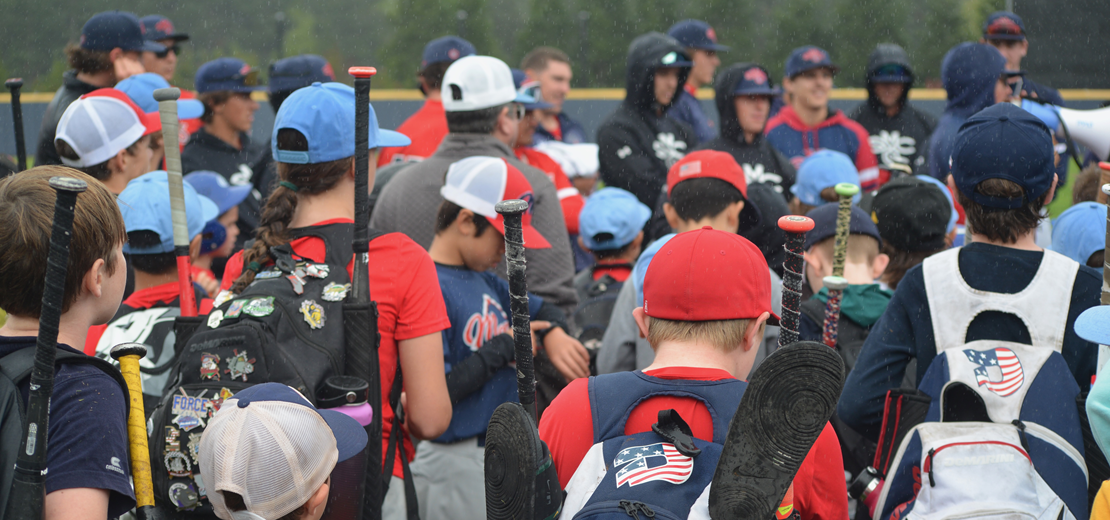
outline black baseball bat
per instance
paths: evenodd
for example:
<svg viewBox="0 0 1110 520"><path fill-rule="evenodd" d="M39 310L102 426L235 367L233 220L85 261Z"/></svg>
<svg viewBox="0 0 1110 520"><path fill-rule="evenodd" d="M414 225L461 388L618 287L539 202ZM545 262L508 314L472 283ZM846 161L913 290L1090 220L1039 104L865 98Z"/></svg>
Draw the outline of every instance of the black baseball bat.
<svg viewBox="0 0 1110 520"><path fill-rule="evenodd" d="M528 208L528 203L522 199L503 200L495 206L495 210L504 217L505 227L504 235L514 340L519 401L530 414L534 421L538 418L535 403L535 381L527 287L525 275L525 251L523 238L522 219L523 214Z"/></svg>
<svg viewBox="0 0 1110 520"><path fill-rule="evenodd" d="M805 233L815 227L812 219L802 216L788 215L780 218L777 225L786 232L784 269L782 293L782 306L778 344L780 348L798 341L800 336L799 331L800 309L803 278L802 274L803 266L803 249Z"/></svg>
<svg viewBox="0 0 1110 520"><path fill-rule="evenodd" d="M11 106L17 151L18 165L18 171L23 171L27 169L27 164L25 140L22 111L21 106L20 93L23 83L22 78L15 78L6 80L5 85L11 92Z"/></svg>
<svg viewBox="0 0 1110 520"><path fill-rule="evenodd" d="M47 263L34 362L30 379L30 390L25 424L26 430L21 442L4 518L35 520L43 519L45 496L45 478L47 470L47 440L49 407L54 385L54 366L67 271L75 208L78 194L88 189L85 181L67 177L52 177L48 182L57 193Z"/></svg>

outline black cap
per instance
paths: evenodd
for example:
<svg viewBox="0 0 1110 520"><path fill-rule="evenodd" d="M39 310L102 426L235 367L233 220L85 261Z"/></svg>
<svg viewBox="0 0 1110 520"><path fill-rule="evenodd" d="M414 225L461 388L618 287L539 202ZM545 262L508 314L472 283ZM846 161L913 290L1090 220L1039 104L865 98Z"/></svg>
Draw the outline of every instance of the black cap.
<svg viewBox="0 0 1110 520"><path fill-rule="evenodd" d="M951 209L947 198L936 185L911 176L903 176L884 185L875 195L871 205L871 218L883 239L900 250L910 252L937 250L945 248L945 237Z"/></svg>
<svg viewBox="0 0 1110 520"><path fill-rule="evenodd" d="M839 204L831 203L810 210L806 216L813 220L815 227L806 233L804 247L807 251L818 243L835 236L836 232L836 223ZM872 236L881 246L882 242L881 235L875 225L865 212L857 206L853 205L851 211L849 234Z"/></svg>

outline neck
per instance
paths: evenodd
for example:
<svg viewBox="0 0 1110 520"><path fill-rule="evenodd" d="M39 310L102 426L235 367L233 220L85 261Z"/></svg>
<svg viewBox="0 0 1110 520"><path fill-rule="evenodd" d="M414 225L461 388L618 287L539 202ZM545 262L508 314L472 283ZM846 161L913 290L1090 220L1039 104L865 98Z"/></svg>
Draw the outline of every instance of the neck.
<svg viewBox="0 0 1110 520"><path fill-rule="evenodd" d="M872 274L871 265L865 264L846 262L843 276L851 285L864 285L874 283L874 280L871 275Z"/></svg>
<svg viewBox="0 0 1110 520"><path fill-rule="evenodd" d="M643 370L648 371L672 367L687 367L719 369L724 370L737 379L746 379L748 374L734 354L737 352L726 353L711 345L694 342L668 342L662 343L655 348L655 356L652 364Z"/></svg>
<svg viewBox="0 0 1110 520"><path fill-rule="evenodd" d="M237 149L241 148L240 132L229 125L226 121L219 117L215 117L211 123L205 125L205 131Z"/></svg>
<svg viewBox="0 0 1110 520"><path fill-rule="evenodd" d="M293 217L290 222L289 227L294 228L306 227L322 221L339 218L354 219L354 188L353 181L338 184L326 192L310 195L299 195Z"/></svg>
<svg viewBox="0 0 1110 520"><path fill-rule="evenodd" d="M893 105L884 107L887 117L893 117L897 116L901 109L900 105L897 104Z"/></svg>
<svg viewBox="0 0 1110 520"><path fill-rule="evenodd" d="M153 274L140 271L136 269L134 271L134 287L135 291L147 289L169 283L177 283L179 278L176 268L161 274Z"/></svg>
<svg viewBox="0 0 1110 520"><path fill-rule="evenodd" d="M442 98L440 90L436 89L425 89L425 96L426 100L431 101L441 101Z"/></svg>
<svg viewBox="0 0 1110 520"><path fill-rule="evenodd" d="M454 246L453 241L444 232L435 236L428 252L432 260L437 263L445 265L456 266L465 265L459 248Z"/></svg>
<svg viewBox="0 0 1110 520"><path fill-rule="evenodd" d="M192 265L198 268L203 269L211 270L211 266L213 262L213 257L206 254L200 256L192 262Z"/></svg>
<svg viewBox="0 0 1110 520"><path fill-rule="evenodd" d="M116 84L116 80L114 71L102 71L104 72L94 73L78 72L76 76L78 80L90 85L97 87L106 88L114 86Z"/></svg>
<svg viewBox="0 0 1110 520"><path fill-rule="evenodd" d="M680 220L676 229L676 233L681 233L701 229L707 226L713 229L723 231L734 233L737 231L737 224L729 222L729 217L725 211L717 215L706 217L696 221L690 221Z"/></svg>
<svg viewBox="0 0 1110 520"><path fill-rule="evenodd" d="M974 232L969 233L971 242L984 243L1002 247L1006 247L1020 250L1037 251L1042 251L1044 250L1035 243L1035 229L1023 235L1019 236L1015 242L1011 243L1006 243L999 241L992 240L985 236Z"/></svg>
<svg viewBox="0 0 1110 520"><path fill-rule="evenodd" d="M540 123L545 129L554 130L559 127L558 116L559 111L549 110L551 111L544 110L546 111L540 111Z"/></svg>
<svg viewBox="0 0 1110 520"><path fill-rule="evenodd" d="M824 106L816 108L806 107L798 103L796 103L791 106L799 118L806 126L815 126L827 119L829 114L828 106Z"/></svg>
<svg viewBox="0 0 1110 520"><path fill-rule="evenodd" d="M112 194L119 195L125 189L129 181L122 172L113 171L108 179L104 181L104 184Z"/></svg>
<svg viewBox="0 0 1110 520"><path fill-rule="evenodd" d="M749 132L745 130L743 132L743 138L745 142L749 144L753 143L759 134L754 132Z"/></svg>
<svg viewBox="0 0 1110 520"><path fill-rule="evenodd" d="M61 344L65 344L77 349L83 349L88 329L93 323L86 311L79 310L75 304L63 315L63 319L60 321L57 342ZM0 336L9 337L37 337L39 328L39 319L12 315L8 315L6 323L0 330Z"/></svg>

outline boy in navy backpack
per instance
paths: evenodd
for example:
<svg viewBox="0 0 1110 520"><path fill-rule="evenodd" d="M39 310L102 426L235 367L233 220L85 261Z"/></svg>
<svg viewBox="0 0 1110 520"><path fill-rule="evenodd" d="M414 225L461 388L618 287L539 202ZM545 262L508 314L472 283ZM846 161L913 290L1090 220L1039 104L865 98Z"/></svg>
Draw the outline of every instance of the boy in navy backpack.
<svg viewBox="0 0 1110 520"><path fill-rule="evenodd" d="M498 202L509 199L532 200L532 187L521 172L501 158L476 156L459 160L450 166L441 193L444 198L435 221L436 233L429 251L436 267L451 327L443 331L444 358L447 386L453 408L452 420L445 434L419 445L412 469L422 518L485 519L486 513L484 486L484 452L486 428L494 411L500 404L518 400L511 322L508 284L491 270L504 258L504 219L493 209ZM579 343L566 333L565 316L558 307L532 294L528 297L533 339L547 345ZM525 248L547 248L551 245L532 227L530 211L523 218Z"/></svg>

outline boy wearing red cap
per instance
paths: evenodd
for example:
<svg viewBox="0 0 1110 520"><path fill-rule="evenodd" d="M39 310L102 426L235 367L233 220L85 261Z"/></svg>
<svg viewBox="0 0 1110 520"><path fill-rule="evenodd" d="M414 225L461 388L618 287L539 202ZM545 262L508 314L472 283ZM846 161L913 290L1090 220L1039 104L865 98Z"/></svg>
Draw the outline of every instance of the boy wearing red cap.
<svg viewBox="0 0 1110 520"><path fill-rule="evenodd" d="M571 517L600 494L632 492L633 486L651 485L657 503L682 517L708 517L709 489L695 489L691 496L681 484L705 485L697 458L684 459L685 478L672 478L661 472L644 472L634 481L622 481L622 476L639 470L629 465L617 473L615 482L604 475L628 460L605 460L604 441L650 431L662 411L673 410L688 424L690 437L724 443L727 428L742 396L768 321L777 321L771 310L771 283L764 258L756 246L734 233L705 228L679 234L662 246L650 262L644 281L644 304L633 311L639 331L647 337L655 354L654 362L642 371L609 374L572 382L548 408L540 423L540 436L547 444L568 497L563 506L563 517ZM787 492L778 518L786 518L796 509L802 518L847 518L847 499L840 451L833 431L827 424L793 480L793 492Z"/></svg>
<svg viewBox="0 0 1110 520"><path fill-rule="evenodd" d="M161 130L161 124L158 113L145 113L123 92L110 88L96 90L83 96L69 105L58 123L54 145L62 163L88 174L100 181L114 194L119 195L130 181L148 172L153 154L150 144L151 135Z"/></svg>

